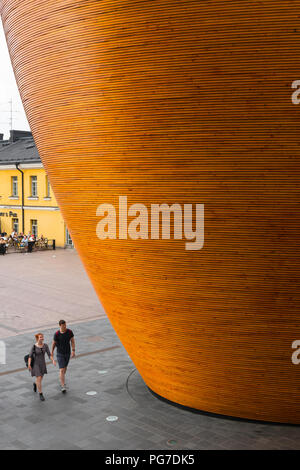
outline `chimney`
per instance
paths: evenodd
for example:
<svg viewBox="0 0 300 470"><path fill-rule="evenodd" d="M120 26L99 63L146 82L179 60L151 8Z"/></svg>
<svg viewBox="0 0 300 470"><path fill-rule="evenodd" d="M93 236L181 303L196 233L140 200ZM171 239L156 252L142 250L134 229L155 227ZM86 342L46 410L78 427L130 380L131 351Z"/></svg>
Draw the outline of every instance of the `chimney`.
<svg viewBox="0 0 300 470"><path fill-rule="evenodd" d="M32 135L31 131L14 130L10 130L10 139L9 139L11 143L16 142L22 138L25 137L32 137Z"/></svg>

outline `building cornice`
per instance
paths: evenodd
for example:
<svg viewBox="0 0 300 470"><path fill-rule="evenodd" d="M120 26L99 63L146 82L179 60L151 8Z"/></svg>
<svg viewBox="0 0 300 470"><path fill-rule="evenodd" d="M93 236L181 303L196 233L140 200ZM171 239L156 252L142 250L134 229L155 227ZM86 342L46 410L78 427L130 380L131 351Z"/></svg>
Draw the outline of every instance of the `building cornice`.
<svg viewBox="0 0 300 470"><path fill-rule="evenodd" d="M57 206L24 206L24 210L38 210L55 211L59 211L59 207ZM14 210L22 209L22 206L20 205L0 205L0 209L16 209Z"/></svg>
<svg viewBox="0 0 300 470"><path fill-rule="evenodd" d="M33 162L31 163L23 163L19 165L19 168L22 169L37 169L44 168L42 163L37 162ZM0 171L3 170L16 170L16 165L14 164L1 164L0 162Z"/></svg>

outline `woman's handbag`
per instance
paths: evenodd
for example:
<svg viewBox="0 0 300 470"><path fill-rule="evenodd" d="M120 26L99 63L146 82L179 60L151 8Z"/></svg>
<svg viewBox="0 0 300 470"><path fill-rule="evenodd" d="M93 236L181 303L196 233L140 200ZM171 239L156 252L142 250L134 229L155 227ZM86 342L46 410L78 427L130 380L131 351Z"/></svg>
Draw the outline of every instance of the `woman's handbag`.
<svg viewBox="0 0 300 470"><path fill-rule="evenodd" d="M35 344L33 347L33 351L31 359L31 367L32 369L34 365L35 355ZM27 369L28 367L28 363L30 355L29 354L25 356L24 355L24 359L25 363Z"/></svg>

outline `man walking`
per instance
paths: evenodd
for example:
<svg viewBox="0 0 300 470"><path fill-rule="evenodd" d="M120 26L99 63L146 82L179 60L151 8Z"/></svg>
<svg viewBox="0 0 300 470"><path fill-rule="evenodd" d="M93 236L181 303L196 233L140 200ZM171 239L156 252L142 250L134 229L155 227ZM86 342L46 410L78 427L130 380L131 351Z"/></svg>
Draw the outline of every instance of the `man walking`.
<svg viewBox="0 0 300 470"><path fill-rule="evenodd" d="M52 361L55 347L57 348L57 359L59 366L60 372L60 376L61 390L64 394L66 392L65 377L70 357L75 357L75 344L74 335L72 330L68 329L65 321L60 319L59 324L60 328L54 335L52 344L51 357ZM72 352L71 354L70 341L72 346Z"/></svg>

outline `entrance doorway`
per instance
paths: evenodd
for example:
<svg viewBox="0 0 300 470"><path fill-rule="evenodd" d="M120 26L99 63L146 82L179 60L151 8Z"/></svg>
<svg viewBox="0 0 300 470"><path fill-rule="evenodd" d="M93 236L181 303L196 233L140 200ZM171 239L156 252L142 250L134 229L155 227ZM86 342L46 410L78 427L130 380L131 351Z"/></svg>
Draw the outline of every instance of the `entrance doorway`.
<svg viewBox="0 0 300 470"><path fill-rule="evenodd" d="M66 248L74 248L74 245L70 234L67 227L66 228Z"/></svg>

